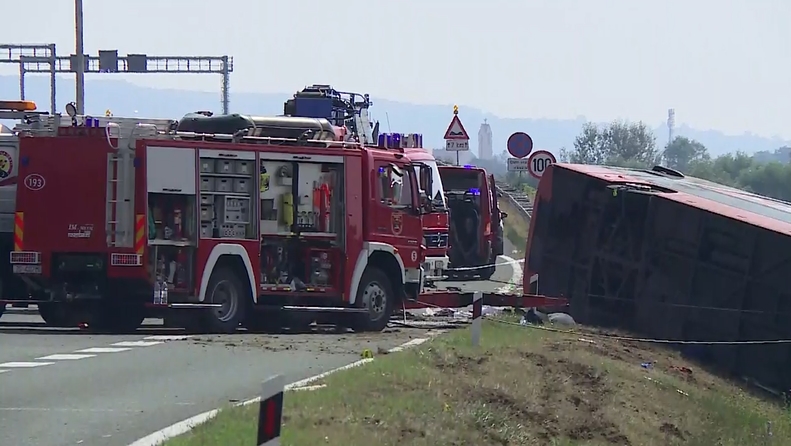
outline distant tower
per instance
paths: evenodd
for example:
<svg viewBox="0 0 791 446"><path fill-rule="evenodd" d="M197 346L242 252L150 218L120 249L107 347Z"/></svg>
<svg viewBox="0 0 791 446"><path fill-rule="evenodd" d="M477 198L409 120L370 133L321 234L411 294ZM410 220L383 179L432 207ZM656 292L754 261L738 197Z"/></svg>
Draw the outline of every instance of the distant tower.
<svg viewBox="0 0 791 446"><path fill-rule="evenodd" d="M481 125L478 134L478 152L479 158L484 159L492 159L492 153L493 149L492 145L492 133L491 128L486 119L484 121Z"/></svg>
<svg viewBox="0 0 791 446"><path fill-rule="evenodd" d="M667 126L668 128L668 145L673 142L674 135L675 119L675 109L669 109L668 112Z"/></svg>

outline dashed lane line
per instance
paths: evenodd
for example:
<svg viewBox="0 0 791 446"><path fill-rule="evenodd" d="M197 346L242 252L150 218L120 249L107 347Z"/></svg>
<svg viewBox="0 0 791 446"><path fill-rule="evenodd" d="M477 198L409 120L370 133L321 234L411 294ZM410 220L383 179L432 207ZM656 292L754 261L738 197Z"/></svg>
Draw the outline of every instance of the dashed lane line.
<svg viewBox="0 0 791 446"><path fill-rule="evenodd" d="M128 351L133 349L129 347L95 347L93 348L89 348L75 351L75 353L115 353Z"/></svg>
<svg viewBox="0 0 791 446"><path fill-rule="evenodd" d="M43 366L50 365L54 364L54 362L28 362L21 361L17 362L8 362L0 364L0 368L8 369L23 368L31 368Z"/></svg>
<svg viewBox="0 0 791 446"><path fill-rule="evenodd" d="M111 346L118 347L146 347L161 344L165 341L121 341L123 342L118 342L111 344Z"/></svg>
<svg viewBox="0 0 791 446"><path fill-rule="evenodd" d="M36 360L51 361L60 361L75 360L84 359L97 356L94 354L53 354L47 356L36 358Z"/></svg>
<svg viewBox="0 0 791 446"><path fill-rule="evenodd" d="M109 347L93 347L75 351L71 353L63 353L53 354L36 358L34 361L23 361L7 362L0 364L0 374L16 369L32 368L56 364L56 362L71 361L95 357L99 354L110 353L118 353L132 350L137 347L148 347L165 343L171 341L179 341L186 340L192 337L191 335L157 335L155 336L148 336L136 341L122 341L111 344Z"/></svg>

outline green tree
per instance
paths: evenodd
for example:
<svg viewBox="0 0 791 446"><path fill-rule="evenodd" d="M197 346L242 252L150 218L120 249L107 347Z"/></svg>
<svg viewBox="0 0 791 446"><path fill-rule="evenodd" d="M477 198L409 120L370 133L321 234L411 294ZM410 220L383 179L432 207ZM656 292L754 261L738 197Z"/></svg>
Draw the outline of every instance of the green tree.
<svg viewBox="0 0 791 446"><path fill-rule="evenodd" d="M710 158L707 150L705 146L696 140L691 140L682 136L680 136L673 139L673 141L667 145L663 153L663 158L667 166L671 168L683 172L687 172L692 163L698 163L702 161L708 161Z"/></svg>
<svg viewBox="0 0 791 446"><path fill-rule="evenodd" d="M657 162L660 154L656 148L655 138L651 130L642 122L614 121L608 125L600 127L592 123L584 124L581 133L575 138L573 150L569 151L561 148L561 159L574 163L591 164L606 164L622 166L639 167L649 166Z"/></svg>

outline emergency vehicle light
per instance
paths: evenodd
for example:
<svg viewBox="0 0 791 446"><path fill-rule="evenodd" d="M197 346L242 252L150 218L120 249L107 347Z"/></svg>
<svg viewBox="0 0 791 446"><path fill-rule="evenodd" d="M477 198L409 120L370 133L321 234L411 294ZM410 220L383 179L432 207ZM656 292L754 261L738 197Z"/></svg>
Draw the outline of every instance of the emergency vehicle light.
<svg viewBox="0 0 791 446"><path fill-rule="evenodd" d="M475 167L476 166L470 165L469 164L467 165L462 166L466 169L471 169Z"/></svg>
<svg viewBox="0 0 791 446"><path fill-rule="evenodd" d="M23 111L35 111L37 108L35 102L29 101L19 100L21 101L0 101L0 110Z"/></svg>
<svg viewBox="0 0 791 446"><path fill-rule="evenodd" d="M473 195L476 196L480 195L480 190L477 188L472 188L467 192L469 192Z"/></svg>
<svg viewBox="0 0 791 446"><path fill-rule="evenodd" d="M401 144L402 136L400 133L381 133L378 138L378 146L384 148L401 148Z"/></svg>
<svg viewBox="0 0 791 446"><path fill-rule="evenodd" d="M384 148L422 148L422 134L383 133L378 136L378 146Z"/></svg>

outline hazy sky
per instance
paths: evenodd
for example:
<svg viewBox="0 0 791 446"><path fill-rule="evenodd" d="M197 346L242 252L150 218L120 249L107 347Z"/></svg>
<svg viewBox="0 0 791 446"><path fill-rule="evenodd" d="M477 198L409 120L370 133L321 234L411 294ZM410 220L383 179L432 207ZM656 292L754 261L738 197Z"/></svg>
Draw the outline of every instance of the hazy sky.
<svg viewBox="0 0 791 446"><path fill-rule="evenodd" d="M147 53L153 55L233 55L235 63L230 91L292 92L310 83L330 83L339 88L406 102L471 105L507 117L572 118L581 115L593 120L640 119L656 124L666 119L667 108L676 108L677 121L700 129L715 128L730 133L752 132L791 138L791 91L790 87L791 1L785 0L363 0L324 1L312 0L85 0L85 51L95 54L98 49L118 49L120 53ZM73 2L69 0L39 0L32 2L2 1L1 43L55 43L63 56L74 49ZM139 84L210 91L219 90L219 76L150 75L136 76L117 75ZM1 73L16 74L17 66L0 64Z"/></svg>

